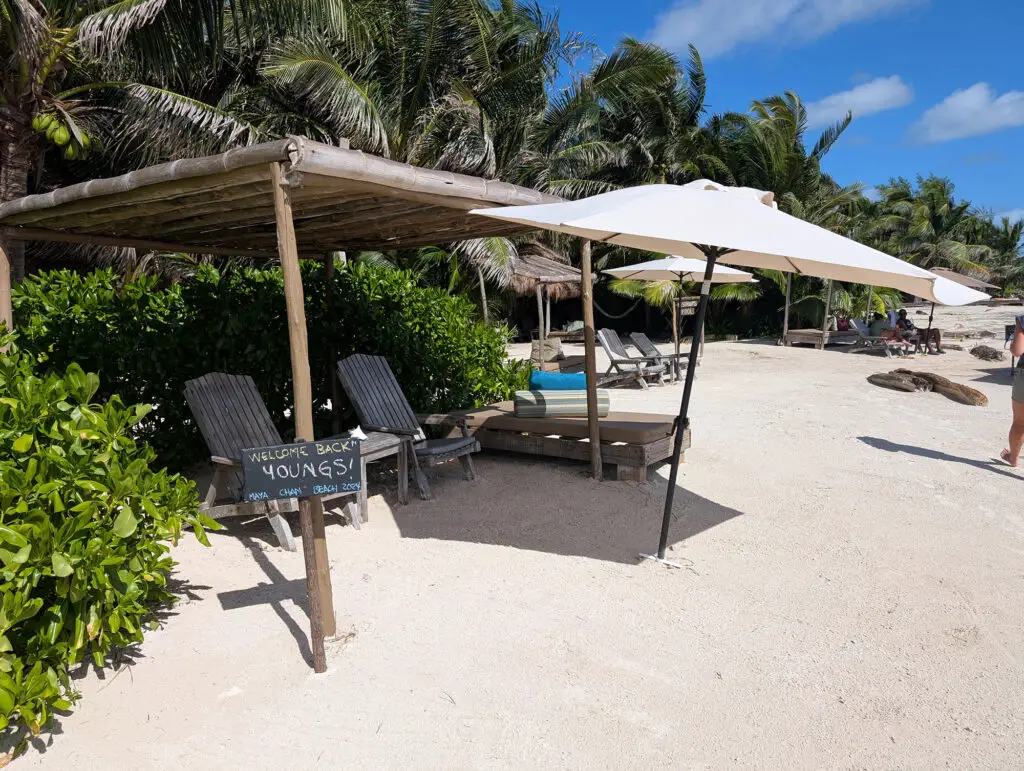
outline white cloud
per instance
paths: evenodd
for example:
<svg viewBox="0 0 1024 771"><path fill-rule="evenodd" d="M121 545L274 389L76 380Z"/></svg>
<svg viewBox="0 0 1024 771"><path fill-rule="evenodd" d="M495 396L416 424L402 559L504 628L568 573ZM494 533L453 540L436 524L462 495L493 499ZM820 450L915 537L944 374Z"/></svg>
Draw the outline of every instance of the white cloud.
<svg viewBox="0 0 1024 771"><path fill-rule="evenodd" d="M809 126L814 127L830 124L843 119L849 110L857 118L904 106L913 100L913 91L897 74L886 78L876 78L846 91L836 93L806 105Z"/></svg>
<svg viewBox="0 0 1024 771"><path fill-rule="evenodd" d="M1024 91L1010 91L998 96L988 83L980 82L965 89L957 90L940 103L928 109L910 129L911 135L921 142L927 143L940 142L986 134L1017 126L1024 126Z"/></svg>
<svg viewBox="0 0 1024 771"><path fill-rule="evenodd" d="M921 3L928 0L673 0L672 6L656 17L654 28L647 34L651 40L669 49L679 51L692 41L705 59L723 54L744 43L759 43L767 41L798 42L812 40L828 34L845 25Z"/></svg>
<svg viewBox="0 0 1024 771"><path fill-rule="evenodd" d="M1004 217L1008 218L1011 222L1024 221L1024 208L1018 208L996 214L993 221L998 222Z"/></svg>

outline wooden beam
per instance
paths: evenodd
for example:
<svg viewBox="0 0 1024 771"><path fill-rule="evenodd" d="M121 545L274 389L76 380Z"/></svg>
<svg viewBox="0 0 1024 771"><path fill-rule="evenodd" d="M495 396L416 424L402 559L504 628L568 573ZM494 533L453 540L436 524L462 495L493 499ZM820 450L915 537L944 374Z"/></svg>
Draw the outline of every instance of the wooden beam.
<svg viewBox="0 0 1024 771"><path fill-rule="evenodd" d="M26 241L46 241L144 249L152 251L173 252L182 252L194 254L206 254L218 256L238 256L264 258L277 256L275 252L259 250L234 248L197 244L174 243L136 238L126 238L34 228L5 228L6 235L11 238L15 238Z"/></svg>
<svg viewBox="0 0 1024 771"><path fill-rule="evenodd" d="M602 479L602 467L597 392L597 375L595 341L594 318L592 296L593 288L591 266L591 241L583 240L580 247L581 271L581 284L584 326L585 360L590 456L593 477L597 480Z"/></svg>
<svg viewBox="0 0 1024 771"><path fill-rule="evenodd" d="M0 233L0 325L4 326L8 332L14 332L11 290L11 271L9 259L6 247L5 238Z"/></svg>
<svg viewBox="0 0 1024 771"><path fill-rule="evenodd" d="M284 184L281 164L273 163L270 167L275 205L279 254L283 274L293 381L295 436L306 441L314 440L311 384L303 290L288 187ZM324 635L333 636L336 630L322 507L318 497L310 500L311 525L317 592L310 585L309 591L311 606L317 593ZM303 532L304 555L309 553L306 542L307 533Z"/></svg>

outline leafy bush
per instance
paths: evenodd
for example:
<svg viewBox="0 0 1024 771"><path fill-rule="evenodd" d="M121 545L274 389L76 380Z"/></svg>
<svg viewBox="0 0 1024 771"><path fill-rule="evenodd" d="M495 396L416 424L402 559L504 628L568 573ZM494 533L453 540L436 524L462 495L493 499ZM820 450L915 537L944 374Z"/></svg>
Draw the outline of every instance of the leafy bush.
<svg viewBox="0 0 1024 771"><path fill-rule="evenodd" d="M50 369L60 371L73 361L101 375L106 395L117 393L128 402L152 404L156 408L138 427L139 434L157 450L161 458L179 468L204 456L204 448L183 397L184 382L214 370L251 375L286 439L291 427L284 417L292 402L291 370L281 271L235 268L219 271L207 266L185 284L162 288L150 277L123 283L108 269L82 275L63 270L33 276L14 289L16 320L23 346L46 358ZM331 283L325 280L320 264L303 264L312 387L320 435L331 429L327 407L336 360L357 352L386 356L414 409L439 412L508 398L513 390L526 386L526 366L506 362L507 330L481 324L471 303L438 289L420 287L409 273L365 266L337 270Z"/></svg>
<svg viewBox="0 0 1024 771"><path fill-rule="evenodd" d="M88 654L101 667L110 651L142 640L143 623L155 604L173 600L166 583L174 563L168 554L168 542L176 542L185 524L192 527L200 541L207 543L203 524L217 526L196 511L197 498L193 482L152 469L153 451L137 444L131 433L149 410L144 406L125 407L117 396L102 404L93 403L100 379L72 363L62 374L35 375L34 359L13 347L0 357L0 688L0 730L20 720L36 735L54 709L67 709L75 697L67 669Z"/></svg>

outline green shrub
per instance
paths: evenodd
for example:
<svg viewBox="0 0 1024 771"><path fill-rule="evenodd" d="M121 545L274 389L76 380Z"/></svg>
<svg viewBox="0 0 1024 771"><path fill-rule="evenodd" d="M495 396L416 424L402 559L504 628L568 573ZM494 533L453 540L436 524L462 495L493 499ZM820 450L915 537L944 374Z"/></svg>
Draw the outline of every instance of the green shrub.
<svg viewBox="0 0 1024 771"><path fill-rule="evenodd" d="M185 524L192 527L200 541L207 543L203 524L217 526L196 511L197 498L193 482L152 469L153 451L136 443L132 431L147 414L148 406L125 407L117 396L101 404L93 402L100 379L71 363L62 374L35 375L35 359L13 347L0 357L0 650L0 730L21 721L36 734L54 709L68 709L74 698L67 669L88 655L100 667L111 650L141 641L144 623L156 604L173 600L166 583L173 564L167 543L177 541Z"/></svg>
<svg viewBox="0 0 1024 771"><path fill-rule="evenodd" d="M251 375L285 439L290 438L291 424L284 417L292 402L291 372L282 278L279 269L204 269L191 281L164 289L148 277L123 283L107 269L83 275L63 270L30 277L13 291L17 323L23 346L46 358L49 368L59 372L72 361L100 374L107 396L116 393L129 403L154 404L155 409L138 428L141 437L156 449L162 460L180 469L206 454L183 395L185 381L215 370ZM331 430L327 407L336 360L357 352L386 356L415 411L439 411L479 405L508 398L515 389L524 387L528 374L525 365L506 362L507 329L480 324L471 302L438 289L420 287L409 273L363 266L337 270L328 284L318 263L303 264L312 384L319 436Z"/></svg>

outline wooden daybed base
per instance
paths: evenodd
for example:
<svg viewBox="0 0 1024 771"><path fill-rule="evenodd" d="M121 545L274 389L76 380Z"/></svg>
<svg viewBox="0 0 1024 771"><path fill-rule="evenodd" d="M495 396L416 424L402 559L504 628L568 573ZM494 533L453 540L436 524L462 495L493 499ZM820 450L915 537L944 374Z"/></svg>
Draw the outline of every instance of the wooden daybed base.
<svg viewBox="0 0 1024 771"><path fill-rule="evenodd" d="M784 345L789 346L796 344L810 344L821 350L827 345L839 343L854 343L860 338L860 334L855 330L823 332L819 329L790 329L787 334L784 341Z"/></svg>
<svg viewBox="0 0 1024 771"><path fill-rule="evenodd" d="M484 448L584 461L590 460L587 418L515 418L512 401L507 401L458 414L466 418L467 428ZM616 465L616 479L642 481L646 479L648 467L671 456L677 418L671 415L624 412L612 412L600 419L602 460L606 464ZM691 443L690 430L683 437L682 450L688 449Z"/></svg>

